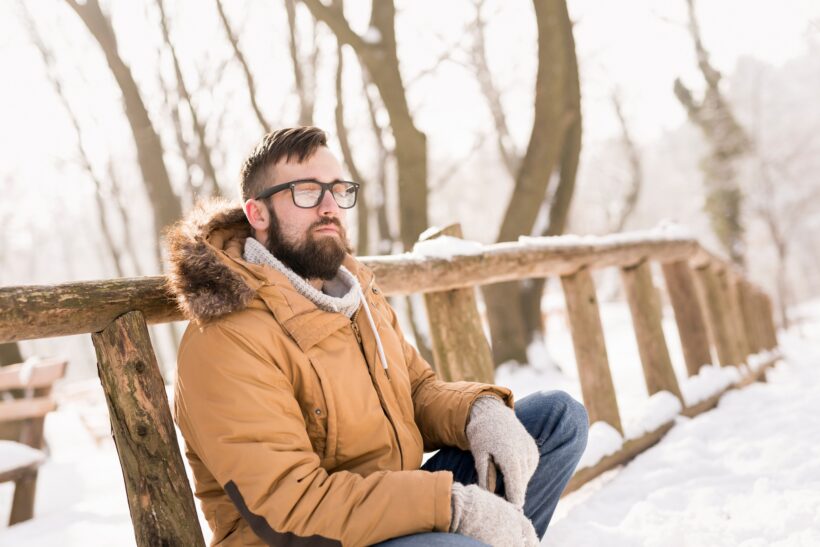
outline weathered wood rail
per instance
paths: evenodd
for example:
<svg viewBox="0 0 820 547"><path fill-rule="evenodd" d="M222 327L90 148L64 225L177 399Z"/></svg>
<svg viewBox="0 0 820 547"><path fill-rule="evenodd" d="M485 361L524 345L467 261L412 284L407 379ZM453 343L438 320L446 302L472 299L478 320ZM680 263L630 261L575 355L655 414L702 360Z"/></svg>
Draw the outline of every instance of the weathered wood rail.
<svg viewBox="0 0 820 547"><path fill-rule="evenodd" d="M695 239L656 232L589 238L525 238L518 242L483 246L479 251L443 259L412 254L361 258L374 271L385 294L425 293L437 369L442 378L491 380L490 356L475 298L475 286L529 278L559 277L563 289L584 402L592 422L604 422L623 435L623 427L610 371L592 270L619 267L632 318L648 393L668 392L681 401L682 414L692 416L714 407L725 389L688 406L674 372L661 323L660 289L654 284L650 263L659 263L675 318L689 377L697 374L705 363L739 367L743 377L727 389L765 378L765 369L777 359L777 341L770 300L766 294L725 261L704 250ZM40 286L0 287L0 343L90 332L97 352L99 374L106 395L138 545L204 545L154 352L145 325L183 319L161 276ZM672 420L638 437L625 439L622 448L589 467L578 470L568 486L568 492L653 445L674 425ZM452 322L453 306L460 310L461 320ZM452 226L434 236L460 233ZM471 342L452 351L466 336ZM754 368L743 365L756 355Z"/></svg>

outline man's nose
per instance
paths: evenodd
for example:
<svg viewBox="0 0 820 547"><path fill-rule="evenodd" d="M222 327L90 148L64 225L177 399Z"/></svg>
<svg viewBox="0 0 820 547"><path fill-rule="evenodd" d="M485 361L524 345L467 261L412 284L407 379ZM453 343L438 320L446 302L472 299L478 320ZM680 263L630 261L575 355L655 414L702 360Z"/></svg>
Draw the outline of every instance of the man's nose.
<svg viewBox="0 0 820 547"><path fill-rule="evenodd" d="M318 214L325 216L338 216L340 209L333 196L331 191L327 190L324 194L318 206Z"/></svg>

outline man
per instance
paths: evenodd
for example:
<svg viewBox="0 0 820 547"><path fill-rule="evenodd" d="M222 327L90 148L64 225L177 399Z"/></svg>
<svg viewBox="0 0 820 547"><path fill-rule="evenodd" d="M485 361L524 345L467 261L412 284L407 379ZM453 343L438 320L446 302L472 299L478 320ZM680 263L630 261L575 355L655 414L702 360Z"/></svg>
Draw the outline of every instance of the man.
<svg viewBox="0 0 820 547"><path fill-rule="evenodd" d="M358 184L343 181L342 167L327 147L325 134L317 128L301 127L267 134L247 159L241 172L242 207L218 203L200 209L169 232L172 266L171 287L191 322L180 345L174 410L195 479L195 490L213 533L212 545L396 545L536 545L586 444L587 417L582 405L561 392L535 394L514 405L508 388L468 382L442 383L403 335L395 314L381 293L372 273L349 254L345 212L356 204ZM441 450L422 466L423 451Z"/></svg>

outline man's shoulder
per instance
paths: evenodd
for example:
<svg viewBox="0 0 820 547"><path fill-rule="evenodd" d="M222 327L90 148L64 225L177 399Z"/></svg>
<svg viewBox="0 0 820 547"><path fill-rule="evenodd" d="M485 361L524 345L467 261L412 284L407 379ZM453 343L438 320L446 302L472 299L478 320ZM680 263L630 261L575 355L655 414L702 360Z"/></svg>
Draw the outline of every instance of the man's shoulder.
<svg viewBox="0 0 820 547"><path fill-rule="evenodd" d="M217 346L224 351L226 346L236 349L244 346L249 349L269 342L274 337L283 332L282 328L274 316L266 310L253 307L250 307L216 318L205 321L190 321L184 333L179 348L180 358L185 353L195 349L208 351L209 348Z"/></svg>

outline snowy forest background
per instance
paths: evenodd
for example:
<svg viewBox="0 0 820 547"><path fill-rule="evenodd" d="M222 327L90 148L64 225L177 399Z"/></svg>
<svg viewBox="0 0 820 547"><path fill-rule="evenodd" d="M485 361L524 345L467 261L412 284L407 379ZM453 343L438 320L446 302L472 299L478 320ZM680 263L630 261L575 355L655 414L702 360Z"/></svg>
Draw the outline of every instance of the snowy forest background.
<svg viewBox="0 0 820 547"><path fill-rule="evenodd" d="M365 205L351 221L351 236L361 255L407 251L425 226L461 222L465 238L487 243L512 240L522 235L595 234L648 229L670 220L684 225L709 247L734 260L775 299L781 325L790 322L788 307L813 299L820 288L820 112L820 5L808 0L748 3L737 0L609 3L602 0L398 2L348 2L342 2L142 0L138 2L53 0L17 1L0 4L0 70L5 76L0 92L0 189L0 286L26 285L162 273L157 232L206 195L237 197L237 174L243 157L266 130L309 122L326 129L352 177L365 183ZM59 355L69 358L69 379L95 376L95 358L87 336L19 343L20 356ZM173 364L176 328L154 327L152 334L166 370ZM135 94L145 109L143 140L135 140ZM517 358L520 348L496 346L497 362ZM617 298L617 283L603 280L601 297ZM527 199L526 184L542 201ZM523 331L523 346L535 335ZM492 294L485 294L492 315Z"/></svg>

